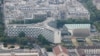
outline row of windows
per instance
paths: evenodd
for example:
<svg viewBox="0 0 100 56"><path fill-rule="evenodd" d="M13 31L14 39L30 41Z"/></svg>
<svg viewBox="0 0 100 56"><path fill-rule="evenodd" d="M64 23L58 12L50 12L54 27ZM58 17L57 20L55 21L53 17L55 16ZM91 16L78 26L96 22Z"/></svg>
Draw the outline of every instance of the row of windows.
<svg viewBox="0 0 100 56"><path fill-rule="evenodd" d="M51 41L55 40L54 39L54 32L46 29L30 29L32 30L26 29L21 29L23 30L19 29L11 29L9 28L7 32L8 34L8 36L18 36L18 32L19 34L22 30L23 31L26 33L26 36L33 37L38 37L39 34L41 34L46 37L46 39L50 40Z"/></svg>
<svg viewBox="0 0 100 56"><path fill-rule="evenodd" d="M100 54L100 50L94 50L96 49L92 50L85 50L85 53L90 54Z"/></svg>

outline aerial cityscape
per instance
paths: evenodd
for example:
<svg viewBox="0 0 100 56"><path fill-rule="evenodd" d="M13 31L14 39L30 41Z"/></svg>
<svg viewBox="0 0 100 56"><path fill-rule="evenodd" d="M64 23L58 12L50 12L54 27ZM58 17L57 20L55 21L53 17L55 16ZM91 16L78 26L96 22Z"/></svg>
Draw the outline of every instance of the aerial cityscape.
<svg viewBox="0 0 100 56"><path fill-rule="evenodd" d="M0 0L0 56L100 56L100 0Z"/></svg>

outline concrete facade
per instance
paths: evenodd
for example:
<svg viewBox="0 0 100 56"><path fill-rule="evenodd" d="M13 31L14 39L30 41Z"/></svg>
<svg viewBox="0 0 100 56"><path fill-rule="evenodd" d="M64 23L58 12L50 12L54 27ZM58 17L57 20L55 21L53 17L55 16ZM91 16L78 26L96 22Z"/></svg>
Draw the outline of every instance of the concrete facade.
<svg viewBox="0 0 100 56"><path fill-rule="evenodd" d="M25 24L23 25L23 24L20 25L20 24L13 24L12 25L11 24L7 26L6 32L8 34L8 36L18 36L20 32L25 32L26 35L26 37L33 37L33 38L38 38L39 35L42 34L49 41L53 43L60 43L61 42L61 38L60 37L56 37L60 35L57 35L58 33L55 32L55 31L53 31L47 28L43 28L43 27L36 27L30 24L26 24L26 25ZM60 33L59 34L60 34Z"/></svg>

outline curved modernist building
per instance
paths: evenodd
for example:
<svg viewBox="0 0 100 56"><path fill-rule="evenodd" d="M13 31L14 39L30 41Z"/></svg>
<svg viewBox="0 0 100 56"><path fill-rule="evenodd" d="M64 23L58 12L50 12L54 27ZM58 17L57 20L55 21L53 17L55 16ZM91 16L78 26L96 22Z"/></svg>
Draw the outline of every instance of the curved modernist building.
<svg viewBox="0 0 100 56"><path fill-rule="evenodd" d="M60 35L56 35L60 33L58 32L56 32L46 28L40 27L34 27L34 26L30 24L26 25L28 24L10 24L9 26L8 24L6 31L9 37L10 36L18 36L20 32L25 32L26 36L28 37L32 37L36 38L41 34L49 41L55 43L60 43L61 42L60 39L61 41L60 37L57 37Z"/></svg>

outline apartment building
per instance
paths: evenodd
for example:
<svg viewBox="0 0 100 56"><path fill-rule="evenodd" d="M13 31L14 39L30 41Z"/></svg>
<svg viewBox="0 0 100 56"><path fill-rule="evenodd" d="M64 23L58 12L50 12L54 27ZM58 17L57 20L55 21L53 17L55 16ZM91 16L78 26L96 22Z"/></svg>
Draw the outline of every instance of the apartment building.
<svg viewBox="0 0 100 56"><path fill-rule="evenodd" d="M39 52L36 50L35 49L31 50L18 49L16 50L0 50L0 56L40 56Z"/></svg>
<svg viewBox="0 0 100 56"><path fill-rule="evenodd" d="M100 56L100 47L98 46L88 46L86 47L78 47L77 49L79 56Z"/></svg>
<svg viewBox="0 0 100 56"><path fill-rule="evenodd" d="M66 0L49 0L49 4L63 4L65 1Z"/></svg>
<svg viewBox="0 0 100 56"><path fill-rule="evenodd" d="M66 7L67 11L66 16L67 14L67 18L80 19L88 19L89 21L90 17L90 14L88 10L79 2L76 0L68 0L66 3L67 6Z"/></svg>
<svg viewBox="0 0 100 56"><path fill-rule="evenodd" d="M35 18L36 14L39 15L41 14L41 15L43 14L44 15L44 14L47 14L47 12L55 11L57 9L49 6L49 5L48 6L46 6L42 4L40 4L45 2L42 2L40 3L38 0L34 0L34 1L33 0L14 0L12 1L12 0L4 0L4 15L5 15L5 20L12 21L12 20L20 20L20 19L32 19ZM46 4L48 4L48 2L46 1ZM40 12L40 14L37 13ZM41 13L41 12L43 12ZM41 12L40 12L41 11Z"/></svg>
<svg viewBox="0 0 100 56"><path fill-rule="evenodd" d="M35 15L38 11L42 11L43 15L45 12L47 15L47 12L51 12L51 16L52 15L51 17L59 18L58 19L60 18L61 19L65 18L63 19L72 18L78 19L76 18L90 19L90 15L87 9L80 3L76 0L44 0L46 1L39 0L41 1L37 0L32 1L34 0L12 0L14 1L10 0L4 0L4 11L5 19L8 20L13 20L17 19L15 20L22 19L33 19L34 17L34 13ZM65 13L66 14L63 13L64 11ZM65 14L64 15L64 16L61 15Z"/></svg>

